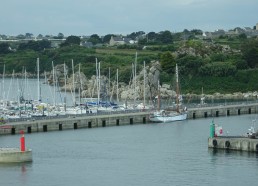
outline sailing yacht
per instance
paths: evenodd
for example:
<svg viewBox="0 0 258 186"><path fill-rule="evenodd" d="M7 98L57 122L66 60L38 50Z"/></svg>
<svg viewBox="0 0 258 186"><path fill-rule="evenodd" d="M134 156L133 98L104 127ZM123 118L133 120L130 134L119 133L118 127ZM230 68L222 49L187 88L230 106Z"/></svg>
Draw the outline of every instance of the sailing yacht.
<svg viewBox="0 0 258 186"><path fill-rule="evenodd" d="M187 109L186 107L183 109L180 108L180 103L182 99L182 98L179 92L179 82L178 71L178 67L176 63L176 110L167 109L163 110L160 110L158 107L158 110L152 113L151 113L149 117L150 121L157 122L169 122L186 120L187 118ZM159 100L159 95L158 98Z"/></svg>

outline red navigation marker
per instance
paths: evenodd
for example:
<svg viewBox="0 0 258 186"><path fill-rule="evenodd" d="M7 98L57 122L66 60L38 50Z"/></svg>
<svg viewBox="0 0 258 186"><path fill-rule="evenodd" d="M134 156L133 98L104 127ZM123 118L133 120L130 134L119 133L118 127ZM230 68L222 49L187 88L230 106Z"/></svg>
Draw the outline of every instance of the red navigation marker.
<svg viewBox="0 0 258 186"><path fill-rule="evenodd" d="M22 129L20 132L21 135L20 140L20 149L23 153L25 150L25 141L24 132Z"/></svg>

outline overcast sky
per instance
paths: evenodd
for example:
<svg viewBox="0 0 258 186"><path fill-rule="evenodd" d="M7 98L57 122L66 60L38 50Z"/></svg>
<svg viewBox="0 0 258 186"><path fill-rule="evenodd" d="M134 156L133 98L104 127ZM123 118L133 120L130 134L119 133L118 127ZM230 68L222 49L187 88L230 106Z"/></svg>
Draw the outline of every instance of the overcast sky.
<svg viewBox="0 0 258 186"><path fill-rule="evenodd" d="M236 27L249 27L253 28L258 22L258 0L154 0L61 0L5 0L0 3L0 34L13 35L31 33L36 36L39 34L48 35L57 35L62 32L65 36L74 35L89 35L96 34L100 35L113 34L128 34L138 31L143 31L147 33L152 31L156 32L168 30L172 32L180 32L186 29L190 30L195 29L200 29L204 31L213 31L217 29L232 29Z"/></svg>

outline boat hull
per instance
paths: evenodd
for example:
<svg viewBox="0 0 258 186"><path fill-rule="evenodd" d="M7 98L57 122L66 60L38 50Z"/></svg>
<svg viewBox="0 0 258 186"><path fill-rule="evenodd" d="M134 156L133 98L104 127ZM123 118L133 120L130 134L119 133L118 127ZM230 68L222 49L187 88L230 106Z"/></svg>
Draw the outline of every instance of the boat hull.
<svg viewBox="0 0 258 186"><path fill-rule="evenodd" d="M187 118L187 113L182 113L177 115L171 116L162 116L164 115L151 116L149 117L150 121L155 122L168 122L179 121L186 120Z"/></svg>

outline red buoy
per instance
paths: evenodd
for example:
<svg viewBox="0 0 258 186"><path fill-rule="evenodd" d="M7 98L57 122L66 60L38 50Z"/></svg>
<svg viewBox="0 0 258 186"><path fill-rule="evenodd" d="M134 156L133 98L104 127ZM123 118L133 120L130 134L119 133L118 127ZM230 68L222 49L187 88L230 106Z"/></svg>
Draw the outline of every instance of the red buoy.
<svg viewBox="0 0 258 186"><path fill-rule="evenodd" d="M21 136L20 141L20 149L23 153L25 150L25 141L24 132L22 129L20 132Z"/></svg>

